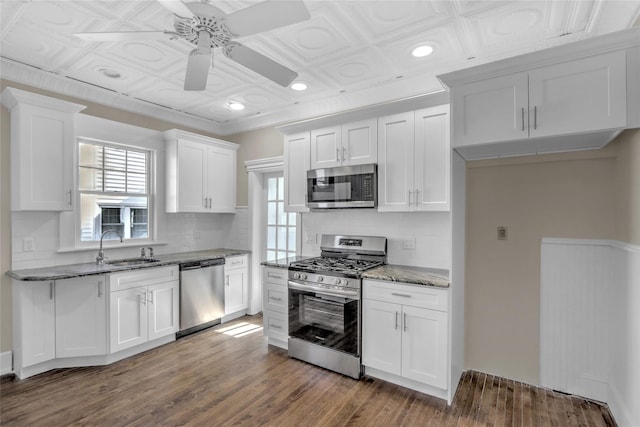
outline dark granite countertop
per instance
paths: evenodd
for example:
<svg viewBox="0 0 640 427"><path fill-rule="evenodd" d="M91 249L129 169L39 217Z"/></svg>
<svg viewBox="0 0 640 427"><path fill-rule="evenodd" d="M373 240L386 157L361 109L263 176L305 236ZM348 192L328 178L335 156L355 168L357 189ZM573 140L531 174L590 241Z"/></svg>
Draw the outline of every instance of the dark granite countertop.
<svg viewBox="0 0 640 427"><path fill-rule="evenodd" d="M396 265L385 265L366 271L362 275L363 279L370 279L399 282L409 284L447 288L449 287L449 271L444 269L436 269L419 267Z"/></svg>
<svg viewBox="0 0 640 427"><path fill-rule="evenodd" d="M231 257L236 255L249 254L251 251L232 249L215 249L209 250L159 255L152 257L160 261L130 266L117 266L106 264L99 265L94 263L88 263L53 266L20 270L11 270L6 272L7 275L15 279L23 281L38 281L57 280L123 271L146 268L179 264L185 262L198 261L211 259ZM115 259L109 261L118 261Z"/></svg>
<svg viewBox="0 0 640 427"><path fill-rule="evenodd" d="M273 261L262 261L261 265L270 267L283 268L288 268L289 264L293 262L302 260L307 259L313 257L303 256L292 256L294 257L283 258Z"/></svg>

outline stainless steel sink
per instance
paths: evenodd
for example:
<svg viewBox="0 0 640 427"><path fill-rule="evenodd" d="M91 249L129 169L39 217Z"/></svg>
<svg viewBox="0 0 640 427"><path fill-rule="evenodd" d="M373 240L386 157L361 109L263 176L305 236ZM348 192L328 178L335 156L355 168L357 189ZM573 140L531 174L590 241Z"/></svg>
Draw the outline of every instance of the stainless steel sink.
<svg viewBox="0 0 640 427"><path fill-rule="evenodd" d="M153 258L148 258L132 258L124 259L109 261L105 261L105 264L116 266L132 266L151 263L155 263L161 261Z"/></svg>

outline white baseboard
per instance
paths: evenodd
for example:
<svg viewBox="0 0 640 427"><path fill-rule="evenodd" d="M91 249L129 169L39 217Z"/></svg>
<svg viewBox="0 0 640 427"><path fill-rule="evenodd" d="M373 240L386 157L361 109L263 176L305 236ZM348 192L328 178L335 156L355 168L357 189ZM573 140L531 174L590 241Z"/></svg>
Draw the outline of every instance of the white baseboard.
<svg viewBox="0 0 640 427"><path fill-rule="evenodd" d="M9 374L13 372L12 359L12 353L13 352L10 351L6 352L0 353L0 375L2 375Z"/></svg>

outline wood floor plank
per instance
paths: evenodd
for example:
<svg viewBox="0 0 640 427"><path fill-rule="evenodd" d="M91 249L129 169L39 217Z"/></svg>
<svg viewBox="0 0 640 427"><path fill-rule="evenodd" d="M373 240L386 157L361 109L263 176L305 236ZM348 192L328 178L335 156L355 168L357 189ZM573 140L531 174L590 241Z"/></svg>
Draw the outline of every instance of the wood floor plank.
<svg viewBox="0 0 640 427"><path fill-rule="evenodd" d="M107 366L55 370L21 381L6 375L0 379L0 426L45 426L80 425L103 426L276 426L280 427L319 426L407 426L434 427L464 425L499 426L530 425L610 427L616 424L607 407L598 403L474 371L464 371L451 407L446 401L370 377L357 381L304 362L289 358L285 350L266 345L260 329L262 316L251 316L213 328ZM255 331L241 337L233 335L233 327L247 327L255 324Z"/></svg>

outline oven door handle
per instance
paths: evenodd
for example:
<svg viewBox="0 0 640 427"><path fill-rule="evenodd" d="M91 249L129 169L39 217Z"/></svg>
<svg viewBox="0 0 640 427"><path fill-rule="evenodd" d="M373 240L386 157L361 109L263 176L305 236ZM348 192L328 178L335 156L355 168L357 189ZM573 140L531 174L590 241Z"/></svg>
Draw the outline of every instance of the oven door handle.
<svg viewBox="0 0 640 427"><path fill-rule="evenodd" d="M291 281L288 281L288 288L296 290L321 293L327 295L343 297L350 297L355 299L359 299L359 293L354 290L346 290L328 289L321 287L303 284Z"/></svg>

